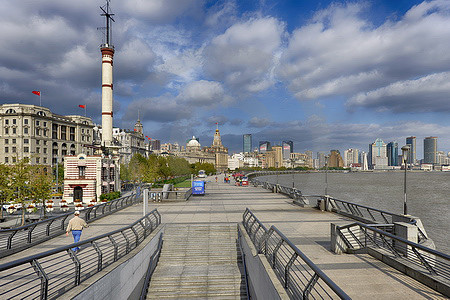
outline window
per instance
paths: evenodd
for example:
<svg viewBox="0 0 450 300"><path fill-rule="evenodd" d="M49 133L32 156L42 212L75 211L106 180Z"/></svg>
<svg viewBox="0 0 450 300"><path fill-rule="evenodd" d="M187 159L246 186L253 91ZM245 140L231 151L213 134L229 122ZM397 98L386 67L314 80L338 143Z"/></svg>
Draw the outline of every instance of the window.
<svg viewBox="0 0 450 300"><path fill-rule="evenodd" d="M44 140L43 143L43 145L47 145L47 141Z"/></svg>
<svg viewBox="0 0 450 300"><path fill-rule="evenodd" d="M47 122L43 122L43 127L47 127Z"/></svg>
<svg viewBox="0 0 450 300"><path fill-rule="evenodd" d="M86 140L85 139L84 135L83 137L82 135L82 141Z"/></svg>
<svg viewBox="0 0 450 300"><path fill-rule="evenodd" d="M12 153L16 153L17 148L16 147L12 147Z"/></svg>
<svg viewBox="0 0 450 300"><path fill-rule="evenodd" d="M24 139L24 144L29 144L29 139Z"/></svg>
<svg viewBox="0 0 450 300"><path fill-rule="evenodd" d="M5 147L5 153L8 153L9 151L9 147Z"/></svg>
<svg viewBox="0 0 450 300"><path fill-rule="evenodd" d="M12 162L15 163L16 163L16 157L12 157Z"/></svg>
<svg viewBox="0 0 450 300"><path fill-rule="evenodd" d="M12 144L16 144L16 139L12 139Z"/></svg>
<svg viewBox="0 0 450 300"><path fill-rule="evenodd" d="M52 124L52 139L57 139L58 125L56 124Z"/></svg>
<svg viewBox="0 0 450 300"><path fill-rule="evenodd" d="M44 164L47 164L47 158L44 158L43 161Z"/></svg>
<svg viewBox="0 0 450 300"><path fill-rule="evenodd" d="M40 144L40 140L36 140L36 144L39 145Z"/></svg>
<svg viewBox="0 0 450 300"><path fill-rule="evenodd" d="M9 120L7 118L5 121L5 125L9 125Z"/></svg>
<svg viewBox="0 0 450 300"><path fill-rule="evenodd" d="M6 112L6 114L15 114L16 113L14 109L8 109Z"/></svg>
<svg viewBox="0 0 450 300"><path fill-rule="evenodd" d="M36 164L39 164L40 162L40 158L38 157L36 157Z"/></svg>
<svg viewBox="0 0 450 300"><path fill-rule="evenodd" d="M42 116L46 116L46 115L43 111L39 111L37 114L37 115Z"/></svg>
<svg viewBox="0 0 450 300"><path fill-rule="evenodd" d="M80 166L78 167L79 171L79 176L80 178L84 178L85 176L86 171L86 167L84 166Z"/></svg>
<svg viewBox="0 0 450 300"><path fill-rule="evenodd" d="M46 154L47 152L47 148L43 148L43 153Z"/></svg>
<svg viewBox="0 0 450 300"><path fill-rule="evenodd" d="M38 146L36 149L36 153L40 153L40 148Z"/></svg>
<svg viewBox="0 0 450 300"><path fill-rule="evenodd" d="M43 130L44 136L47 136L47 129L45 129Z"/></svg>
<svg viewBox="0 0 450 300"><path fill-rule="evenodd" d="M9 142L9 140L7 139L5 139L5 144L8 144Z"/></svg>
<svg viewBox="0 0 450 300"><path fill-rule="evenodd" d="M24 119L24 124L27 125L28 125L28 119Z"/></svg>
<svg viewBox="0 0 450 300"><path fill-rule="evenodd" d="M24 152L27 153L29 152L29 147L24 147Z"/></svg>
<svg viewBox="0 0 450 300"><path fill-rule="evenodd" d="M16 128L11 129L13 130L13 134L16 134Z"/></svg>
<svg viewBox="0 0 450 300"><path fill-rule="evenodd" d="M8 163L9 162L9 158L7 157L5 157L5 163Z"/></svg>
<svg viewBox="0 0 450 300"><path fill-rule="evenodd" d="M9 128L5 128L5 134L9 134Z"/></svg>
<svg viewBox="0 0 450 300"><path fill-rule="evenodd" d="M24 134L28 134L28 129L26 126L24 129Z"/></svg>
<svg viewBox="0 0 450 300"><path fill-rule="evenodd" d="M84 133L84 129L82 129L81 132Z"/></svg>
<svg viewBox="0 0 450 300"><path fill-rule="evenodd" d="M40 129L38 128L35 129L35 133L38 137L40 134Z"/></svg>
<svg viewBox="0 0 450 300"><path fill-rule="evenodd" d="M15 126L16 123L16 119L13 119L13 123Z"/></svg>
<svg viewBox="0 0 450 300"><path fill-rule="evenodd" d="M36 120L35 124L36 122L36 126L39 126L40 125L40 121L38 120Z"/></svg>

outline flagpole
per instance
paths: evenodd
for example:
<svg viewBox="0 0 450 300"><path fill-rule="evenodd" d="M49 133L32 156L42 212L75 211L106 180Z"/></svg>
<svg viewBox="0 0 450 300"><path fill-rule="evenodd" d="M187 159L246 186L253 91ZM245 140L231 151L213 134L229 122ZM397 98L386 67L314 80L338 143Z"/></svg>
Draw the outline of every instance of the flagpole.
<svg viewBox="0 0 450 300"><path fill-rule="evenodd" d="M41 96L42 92L39 92L40 101L40 105L42 108Z"/></svg>
<svg viewBox="0 0 450 300"><path fill-rule="evenodd" d="M85 103L85 116L86 118L87 105Z"/></svg>

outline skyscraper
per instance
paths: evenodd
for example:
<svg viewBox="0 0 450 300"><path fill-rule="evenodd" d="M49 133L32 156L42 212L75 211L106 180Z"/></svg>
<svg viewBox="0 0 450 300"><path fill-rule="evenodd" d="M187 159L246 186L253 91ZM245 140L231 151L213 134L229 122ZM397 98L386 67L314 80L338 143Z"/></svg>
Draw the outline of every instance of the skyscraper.
<svg viewBox="0 0 450 300"><path fill-rule="evenodd" d="M358 163L359 161L358 149L348 149L344 151L344 156L343 158L345 167L349 167L354 163Z"/></svg>
<svg viewBox="0 0 450 300"><path fill-rule="evenodd" d="M437 164L438 162L438 158L437 160L438 155L437 146L437 137L426 137L424 140L424 163L429 164Z"/></svg>
<svg viewBox="0 0 450 300"><path fill-rule="evenodd" d="M325 154L321 152L317 152L318 166L319 169L323 168L325 165Z"/></svg>
<svg viewBox="0 0 450 300"><path fill-rule="evenodd" d="M387 144L387 149L388 165L391 166L398 166L398 143L396 142L391 142Z"/></svg>
<svg viewBox="0 0 450 300"><path fill-rule="evenodd" d="M328 167L333 168L331 167L336 167L340 168L344 167L343 159L342 158L340 154L339 150L331 150L330 153L330 155L328 159Z"/></svg>
<svg viewBox="0 0 450 300"><path fill-rule="evenodd" d="M282 143L283 159L285 160L290 158L290 153L293 153L293 142L291 141L283 141Z"/></svg>
<svg viewBox="0 0 450 300"><path fill-rule="evenodd" d="M259 152L262 153L266 153L266 152L271 150L271 143L267 141L260 141L259 144Z"/></svg>
<svg viewBox="0 0 450 300"><path fill-rule="evenodd" d="M252 135L250 134L244 134L243 137L243 152L246 153L250 153L252 150Z"/></svg>
<svg viewBox="0 0 450 300"><path fill-rule="evenodd" d="M415 164L416 160L416 136L406 137L406 144L409 145L410 145L410 150L408 156L408 164L413 165Z"/></svg>
<svg viewBox="0 0 450 300"><path fill-rule="evenodd" d="M387 149L386 145L381 139L377 138L375 142L369 145L369 159L368 157L369 168L374 169L383 169L388 166Z"/></svg>

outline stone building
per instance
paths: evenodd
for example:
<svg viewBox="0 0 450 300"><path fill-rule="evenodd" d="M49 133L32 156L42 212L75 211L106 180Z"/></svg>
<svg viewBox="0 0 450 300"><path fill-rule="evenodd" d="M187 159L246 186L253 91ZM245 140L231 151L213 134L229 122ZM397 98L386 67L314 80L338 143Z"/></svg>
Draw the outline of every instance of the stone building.
<svg viewBox="0 0 450 300"><path fill-rule="evenodd" d="M93 142L93 131L94 125L91 119L87 117L76 115L72 115L64 116L53 113L47 108L35 105L17 104L4 104L0 106L0 162L8 164L13 163L26 157L29 158L32 164L51 165L58 163L63 163L65 155L75 155L83 152L93 154L93 149L91 146Z"/></svg>
<svg viewBox="0 0 450 300"><path fill-rule="evenodd" d="M88 156L84 154L80 154L76 156L66 156L64 163L65 176L64 185L63 199L70 203L77 199L81 200L83 203L87 204L93 199L99 200L99 195L120 190L119 180L120 174L120 170L118 162L118 157L113 157L101 155L92 155Z"/></svg>
<svg viewBox="0 0 450 300"><path fill-rule="evenodd" d="M228 148L224 147L222 143L219 129L217 128L214 135L213 142L211 146L204 149L204 151L209 153L213 153L215 157L215 167L219 172L223 172L227 170L228 166Z"/></svg>
<svg viewBox="0 0 450 300"><path fill-rule="evenodd" d="M335 167L341 168L344 167L344 163L339 150L331 150L330 157L329 155L328 162L328 167L332 168Z"/></svg>

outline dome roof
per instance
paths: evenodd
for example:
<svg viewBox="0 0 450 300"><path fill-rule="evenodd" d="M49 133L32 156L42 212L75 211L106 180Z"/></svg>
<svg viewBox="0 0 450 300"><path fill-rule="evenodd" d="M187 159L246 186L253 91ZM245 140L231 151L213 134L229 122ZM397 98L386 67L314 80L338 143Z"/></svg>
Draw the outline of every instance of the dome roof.
<svg viewBox="0 0 450 300"><path fill-rule="evenodd" d="M195 137L194 135L191 140L188 141L186 147L201 147L201 145Z"/></svg>

